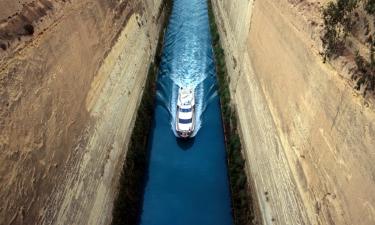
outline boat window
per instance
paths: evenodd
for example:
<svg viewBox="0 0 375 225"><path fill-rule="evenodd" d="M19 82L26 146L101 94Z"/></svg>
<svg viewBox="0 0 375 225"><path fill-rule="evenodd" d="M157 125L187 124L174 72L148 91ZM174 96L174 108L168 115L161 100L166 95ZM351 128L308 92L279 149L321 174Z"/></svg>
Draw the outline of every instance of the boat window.
<svg viewBox="0 0 375 225"><path fill-rule="evenodd" d="M192 119L179 119L179 123L183 124L187 124L192 123Z"/></svg>
<svg viewBox="0 0 375 225"><path fill-rule="evenodd" d="M180 108L180 112L191 112L192 110L192 108Z"/></svg>

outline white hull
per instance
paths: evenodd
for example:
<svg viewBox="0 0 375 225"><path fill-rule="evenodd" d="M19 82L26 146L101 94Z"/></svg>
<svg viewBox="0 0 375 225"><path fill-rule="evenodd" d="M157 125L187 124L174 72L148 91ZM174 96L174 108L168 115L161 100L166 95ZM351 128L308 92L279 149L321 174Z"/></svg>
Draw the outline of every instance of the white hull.
<svg viewBox="0 0 375 225"><path fill-rule="evenodd" d="M191 130L184 130L179 127L178 119L177 119L176 120L176 131L178 135L182 138L187 138L191 137L191 136L193 133L195 129L195 109L193 109L193 113L192 122ZM177 107L177 113L176 118L179 118L178 117L179 115L177 114L179 114L178 110L179 110Z"/></svg>
<svg viewBox="0 0 375 225"><path fill-rule="evenodd" d="M195 100L194 91L193 89L185 88L180 88L179 91L178 96L178 100L176 114L176 131L180 138L187 138L191 137L194 132L196 119L195 116Z"/></svg>

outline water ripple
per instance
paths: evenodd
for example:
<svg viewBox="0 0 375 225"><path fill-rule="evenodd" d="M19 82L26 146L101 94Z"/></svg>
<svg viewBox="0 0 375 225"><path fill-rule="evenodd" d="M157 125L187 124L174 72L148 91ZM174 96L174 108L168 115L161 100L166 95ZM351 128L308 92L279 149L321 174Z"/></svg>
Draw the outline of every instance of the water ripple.
<svg viewBox="0 0 375 225"><path fill-rule="evenodd" d="M202 124L202 115L210 99L216 94L215 87L216 81L214 75L214 66L209 29L207 21L208 20L207 9L205 2L200 0L190 0L189 4L183 1L175 1L173 8L173 12L179 13L172 13L166 35L163 55L160 69L158 91L158 100L168 111L171 117L171 128L175 133L175 121L178 87L189 87L195 89L196 103L196 115L197 117L195 135L199 130Z"/></svg>

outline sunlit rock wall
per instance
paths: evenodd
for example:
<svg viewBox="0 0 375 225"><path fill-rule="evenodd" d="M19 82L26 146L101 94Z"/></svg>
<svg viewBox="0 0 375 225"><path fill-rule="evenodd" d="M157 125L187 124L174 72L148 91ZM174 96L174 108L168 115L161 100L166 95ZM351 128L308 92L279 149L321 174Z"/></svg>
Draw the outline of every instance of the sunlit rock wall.
<svg viewBox="0 0 375 225"><path fill-rule="evenodd" d="M245 0L235 1L213 0L213 4L226 54L228 68L231 78L231 88L234 102L238 111L248 171L259 212L259 220L266 224L375 224L375 178L375 118L374 107L365 102L337 72L327 64L323 64L319 51L319 34L314 27L320 25L310 22L320 18L319 7L312 1L272 0Z"/></svg>
<svg viewBox="0 0 375 225"><path fill-rule="evenodd" d="M33 0L18 1L2 0L0 6L0 167L0 224L108 224L111 219L113 201L116 193L121 169L126 153L126 146L131 133L136 110L144 88L148 67L153 58L164 16L161 0L124 1L76 0L67 1Z"/></svg>

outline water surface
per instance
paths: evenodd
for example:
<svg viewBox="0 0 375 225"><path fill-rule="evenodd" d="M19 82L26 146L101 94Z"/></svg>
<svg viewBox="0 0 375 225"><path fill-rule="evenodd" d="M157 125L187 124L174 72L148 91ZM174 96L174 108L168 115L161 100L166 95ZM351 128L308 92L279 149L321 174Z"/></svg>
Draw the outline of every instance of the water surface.
<svg viewBox="0 0 375 225"><path fill-rule="evenodd" d="M223 130L221 120L219 100L216 91L216 78L211 43L206 0L175 0L166 36L158 80L157 101L154 121L149 142L150 154L150 160L147 183L146 183L141 220L141 225L232 225L232 219ZM197 128L193 139L186 142L177 138L174 130L177 95L179 86L187 86L195 88L197 108Z"/></svg>

